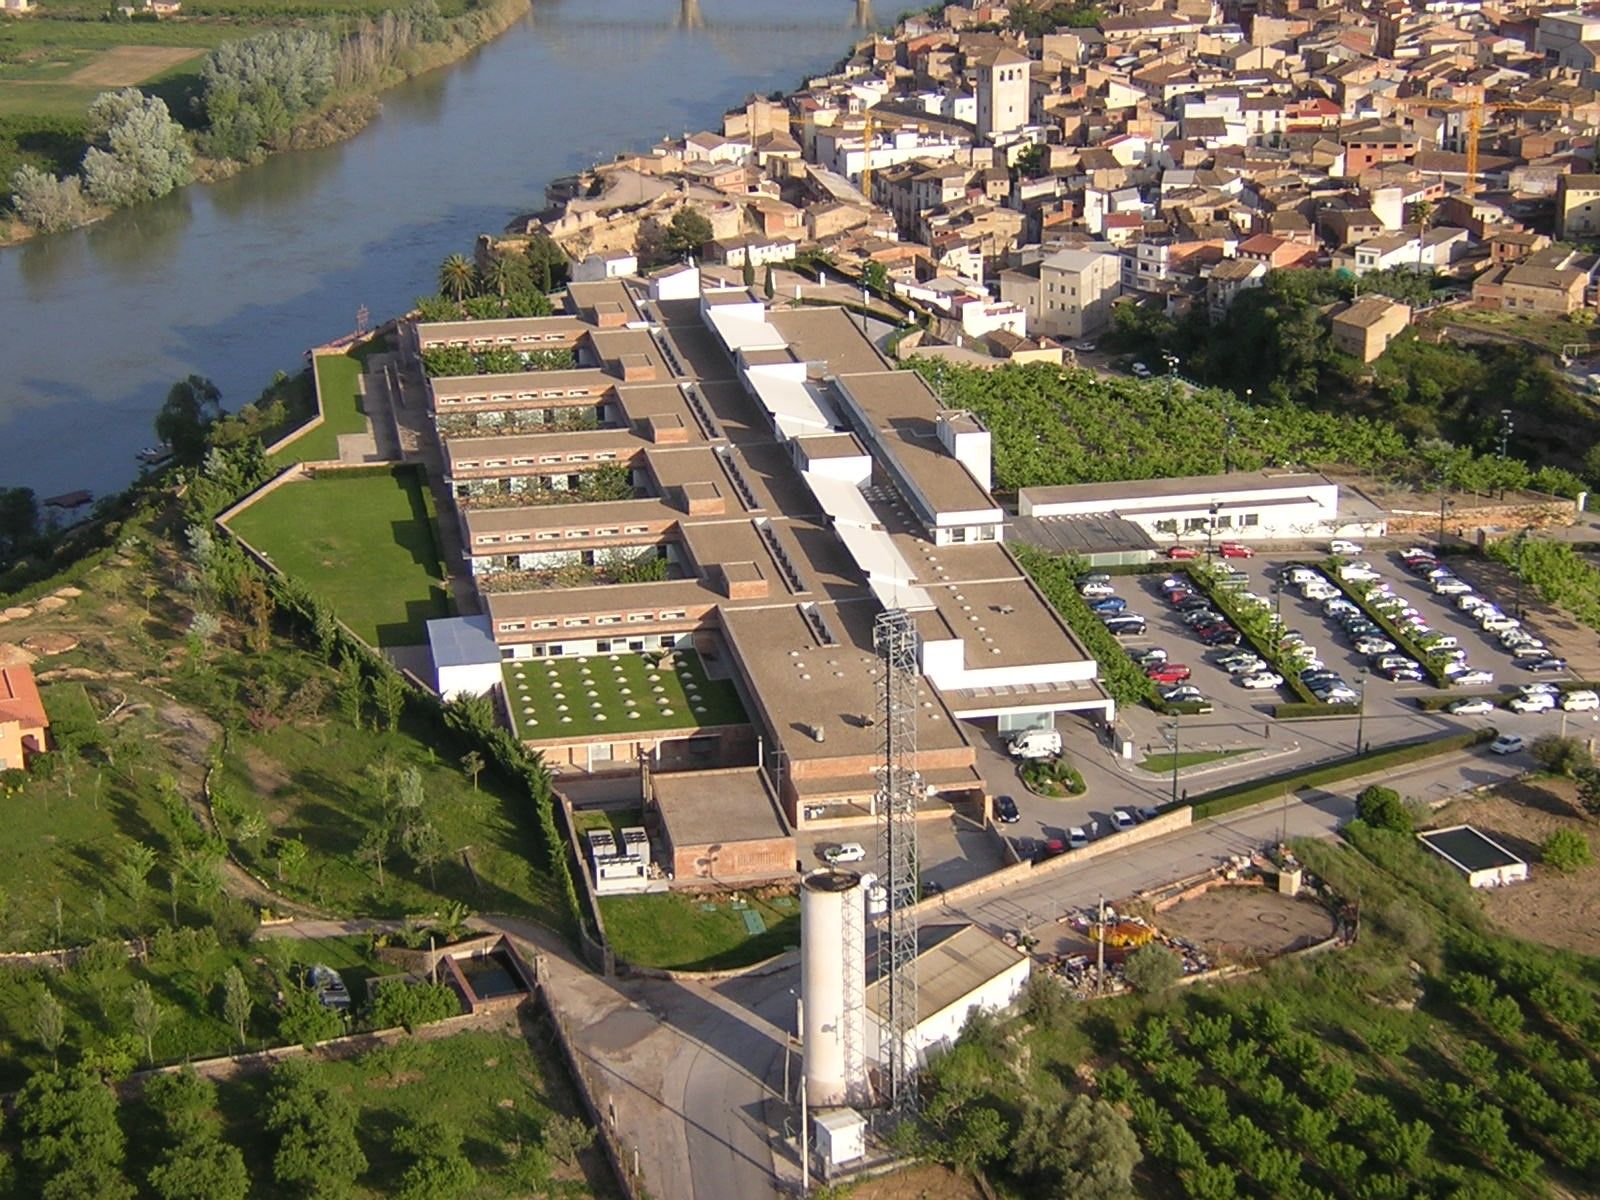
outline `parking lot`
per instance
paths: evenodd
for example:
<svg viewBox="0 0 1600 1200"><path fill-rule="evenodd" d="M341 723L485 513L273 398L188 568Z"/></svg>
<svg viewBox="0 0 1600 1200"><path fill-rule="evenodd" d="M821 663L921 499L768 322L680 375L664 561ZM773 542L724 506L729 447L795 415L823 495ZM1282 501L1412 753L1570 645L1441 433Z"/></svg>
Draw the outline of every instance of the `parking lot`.
<svg viewBox="0 0 1600 1200"><path fill-rule="evenodd" d="M1006 864L1003 853L991 835L965 818L951 815L919 819L918 824L918 846L924 883L946 888L986 875ZM812 835L802 839L799 848L800 859L806 871L827 866L823 853L826 848L844 843L855 843L862 846L866 854L865 860L841 865L851 870L883 874L885 865L878 853L877 826L873 824Z"/></svg>

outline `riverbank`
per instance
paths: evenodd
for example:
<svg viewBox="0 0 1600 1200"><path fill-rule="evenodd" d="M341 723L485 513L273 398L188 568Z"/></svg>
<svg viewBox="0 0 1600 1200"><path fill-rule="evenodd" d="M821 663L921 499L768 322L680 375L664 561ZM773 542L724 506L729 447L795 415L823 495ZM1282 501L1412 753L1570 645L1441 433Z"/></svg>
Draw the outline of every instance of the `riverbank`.
<svg viewBox="0 0 1600 1200"><path fill-rule="evenodd" d="M382 112L380 95L407 81L462 60L506 32L530 10L532 0L486 0L482 4L445 21L447 34L438 41L421 43L409 49L365 83L338 91L314 111L306 114L258 158L250 162L206 158L196 153L191 184L208 184L228 179L282 154L331 146L356 136ZM0 217L0 248L25 243L48 231L35 228L8 213ZM79 227L95 224L122 209L93 205ZM170 89L139 84L140 88L153 94L168 93ZM241 30L241 38L264 32L265 28ZM180 96L163 95L170 107ZM196 139L196 130L188 132L191 147ZM194 92L184 92L181 99L193 100ZM0 188L9 187L9 178L0 180Z"/></svg>

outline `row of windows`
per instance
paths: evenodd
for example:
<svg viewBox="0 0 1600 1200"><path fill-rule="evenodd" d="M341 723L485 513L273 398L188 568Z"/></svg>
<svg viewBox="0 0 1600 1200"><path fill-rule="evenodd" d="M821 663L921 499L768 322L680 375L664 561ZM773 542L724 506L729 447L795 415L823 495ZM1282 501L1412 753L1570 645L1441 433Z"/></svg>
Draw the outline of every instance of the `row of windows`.
<svg viewBox="0 0 1600 1200"><path fill-rule="evenodd" d="M619 527L597 527L592 530L586 528L561 530L543 530L534 534L534 539L540 541L615 536L619 535ZM474 546L527 541L529 536L524 533L499 535L481 535L473 539ZM651 533L649 525L620 526L620 533L629 535L638 534L644 535Z"/></svg>
<svg viewBox="0 0 1600 1200"><path fill-rule="evenodd" d="M469 404L527 402L542 399L587 398L602 395L606 390L602 388L549 389L511 394L481 394L462 396L436 396L436 403L440 406Z"/></svg>
<svg viewBox="0 0 1600 1200"><path fill-rule="evenodd" d="M682 620L686 618L686 610L635 613L597 615L593 617L567 617L558 621L554 618L534 619L530 621L517 620L499 622L498 629L504 633L553 629L559 626L571 628L586 627L591 624L601 626L628 623L649 623L657 620L666 621Z"/></svg>
<svg viewBox="0 0 1600 1200"><path fill-rule="evenodd" d="M492 338L488 337L443 339L430 339L422 341L422 349L428 349L444 347L487 348L498 346L511 346L519 344L540 344L554 342L571 343L571 337L568 333L557 332L555 333L525 334L514 337L509 335Z"/></svg>
<svg viewBox="0 0 1600 1200"><path fill-rule="evenodd" d="M1184 520L1183 531L1187 533L1203 532L1210 528L1220 530L1234 528L1234 519L1232 514L1220 514L1215 517L1214 527L1210 517L1189 517ZM1159 533L1174 534L1178 533L1178 523L1175 518L1155 521L1155 528ZM1246 513L1239 516L1238 527L1243 528L1259 527L1259 514Z"/></svg>
<svg viewBox="0 0 1600 1200"><path fill-rule="evenodd" d="M602 654L628 650L638 652L645 651L647 644L647 639L613 640L602 639L596 641L593 653ZM566 647L559 643L534 645L527 648L530 657L536 658L565 656ZM658 637L657 643L661 649L673 649L677 644L677 638L670 635ZM517 647L502 647L502 657L508 659L517 657ZM574 653L589 653L582 650L575 650Z"/></svg>
<svg viewBox="0 0 1600 1200"><path fill-rule="evenodd" d="M561 455L542 455L537 460L537 465L615 461L618 456L616 452L606 451L592 454L580 453ZM486 459L481 462L462 460L455 463L456 469L501 468L511 466L535 466L535 460L532 456L507 459Z"/></svg>

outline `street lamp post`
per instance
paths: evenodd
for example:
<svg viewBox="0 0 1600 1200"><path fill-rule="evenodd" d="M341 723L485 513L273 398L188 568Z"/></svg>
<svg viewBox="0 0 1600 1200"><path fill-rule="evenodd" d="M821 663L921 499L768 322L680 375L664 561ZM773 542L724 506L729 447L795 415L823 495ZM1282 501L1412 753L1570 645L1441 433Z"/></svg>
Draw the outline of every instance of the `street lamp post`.
<svg viewBox="0 0 1600 1200"><path fill-rule="evenodd" d="M1362 748L1364 727L1364 701L1365 681L1368 673L1362 669L1358 674L1358 714L1356 744L1356 754L1360 753Z"/></svg>
<svg viewBox="0 0 1600 1200"><path fill-rule="evenodd" d="M1220 503L1214 500L1209 507L1208 512L1207 539L1208 537L1207 550L1208 558L1215 554L1213 544L1216 530L1217 518L1220 508Z"/></svg>
<svg viewBox="0 0 1600 1200"><path fill-rule="evenodd" d="M1453 507L1453 503L1446 498L1442 481L1440 487L1440 503L1436 543L1438 548L1442 551L1445 535L1445 520L1447 509Z"/></svg>
<svg viewBox="0 0 1600 1200"><path fill-rule="evenodd" d="M1224 474L1231 474L1231 451L1236 432L1236 425L1233 415L1228 415L1225 422L1225 440L1223 460Z"/></svg>
<svg viewBox="0 0 1600 1200"><path fill-rule="evenodd" d="M1167 400L1169 407L1172 403L1176 370L1179 360L1177 356L1168 351L1163 351L1162 355L1167 367Z"/></svg>

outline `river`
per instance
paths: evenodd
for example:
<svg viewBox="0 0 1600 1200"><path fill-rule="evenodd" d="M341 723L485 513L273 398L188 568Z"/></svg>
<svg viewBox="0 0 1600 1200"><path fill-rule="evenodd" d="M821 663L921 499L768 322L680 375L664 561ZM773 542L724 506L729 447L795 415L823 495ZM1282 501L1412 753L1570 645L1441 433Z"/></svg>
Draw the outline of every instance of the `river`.
<svg viewBox="0 0 1600 1200"><path fill-rule="evenodd" d="M90 227L0 250L0 486L31 486L41 497L86 487L99 495L122 486L138 472L135 452L154 441L152 421L173 381L194 372L216 381L230 409L252 400L277 370L298 370L307 348L351 331L363 305L376 325L434 288L437 265L450 252L468 252L477 233L500 230L515 213L537 210L549 180L671 135L720 126L719 115L752 93L790 87L833 64L859 36L857 0L536 0L530 15L469 58L386 92L381 116L354 139L328 149L284 154L220 183L188 188Z"/></svg>

